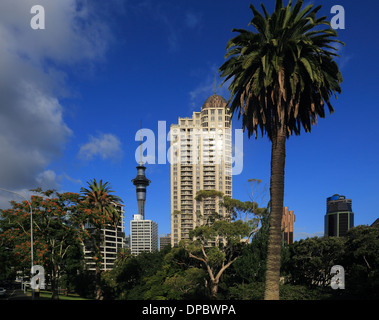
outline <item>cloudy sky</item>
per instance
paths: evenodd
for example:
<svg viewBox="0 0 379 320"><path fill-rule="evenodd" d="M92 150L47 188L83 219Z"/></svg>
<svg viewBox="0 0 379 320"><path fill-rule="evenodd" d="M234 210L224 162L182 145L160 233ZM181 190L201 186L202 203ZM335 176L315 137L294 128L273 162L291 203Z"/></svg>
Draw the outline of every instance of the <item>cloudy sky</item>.
<svg viewBox="0 0 379 320"><path fill-rule="evenodd" d="M125 225L127 234L130 220L137 211L135 191L131 181L136 175L135 153L138 146L136 135L142 119L143 127L153 131L158 141L158 121L165 121L166 135L172 123L177 123L178 117L188 117L200 109L205 99L213 93L215 72L224 61L226 42L234 35L231 28L247 28L252 17L249 2L259 5L257 1L206 0L202 1L175 0L112 0L106 1L90 0L39 0L45 11L45 30L36 30L31 27L33 0L0 0L0 187L28 196L28 189L39 187L76 192L92 178L107 180L124 202L126 213ZM297 238L322 234L327 197L337 193L352 198L356 224L370 224L379 216L374 209L374 200L379 191L377 165L379 157L376 129L378 83L377 42L367 28L377 32L379 24L375 16L379 4L370 4L369 10L360 3L345 0L338 3L345 8L345 30L339 30L340 39L347 45L340 48L341 57L338 61L344 77L343 94L334 102L335 114L319 121L319 125L309 134L291 138L287 146L285 205L295 212ZM258 178L268 185L270 173L270 144L266 137L250 140L244 135L244 164L242 173L233 177L233 197L247 201L252 190L247 179ZM147 176L152 182L147 192L146 217L159 222L159 234L170 233L170 204L169 163L163 164L147 164ZM335 1L314 0L323 6L321 13L332 19L330 11ZM10 199L17 200L17 196L0 191L0 206L5 207ZM228 99L227 86L217 89L219 94ZM242 126L237 119L233 119L233 128L238 130Z"/></svg>

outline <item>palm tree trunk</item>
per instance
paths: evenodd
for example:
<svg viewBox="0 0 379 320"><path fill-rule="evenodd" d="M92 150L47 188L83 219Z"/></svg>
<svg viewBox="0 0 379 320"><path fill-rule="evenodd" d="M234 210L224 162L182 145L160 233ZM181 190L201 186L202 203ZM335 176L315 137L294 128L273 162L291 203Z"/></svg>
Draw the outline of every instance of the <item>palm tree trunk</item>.
<svg viewBox="0 0 379 320"><path fill-rule="evenodd" d="M272 140L271 167L270 195L271 203L270 224L268 244L267 264L266 271L266 282L264 298L266 300L279 300L279 287L280 271L281 249L281 223L283 210L284 188L284 175L286 150L285 149L286 137L282 130L278 130L277 135Z"/></svg>

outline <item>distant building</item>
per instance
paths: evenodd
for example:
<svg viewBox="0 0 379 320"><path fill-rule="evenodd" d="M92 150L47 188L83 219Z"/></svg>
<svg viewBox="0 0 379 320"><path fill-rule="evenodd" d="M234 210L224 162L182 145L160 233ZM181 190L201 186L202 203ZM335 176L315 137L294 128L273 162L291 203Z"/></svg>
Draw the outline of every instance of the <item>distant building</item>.
<svg viewBox="0 0 379 320"><path fill-rule="evenodd" d="M131 254L136 255L140 254L142 252L152 252L158 250L158 224L151 220L144 220L141 215L138 214L133 216L133 220L131 220L130 225L130 234Z"/></svg>
<svg viewBox="0 0 379 320"><path fill-rule="evenodd" d="M130 235L129 235L125 237L125 248L130 248Z"/></svg>
<svg viewBox="0 0 379 320"><path fill-rule="evenodd" d="M348 230L354 227L354 214L352 210L352 199L346 199L346 196L336 194L327 198L327 205L325 219L325 236L333 236L340 237L345 236Z"/></svg>
<svg viewBox="0 0 379 320"><path fill-rule="evenodd" d="M102 259L101 270L113 270L114 262L117 256L119 250L125 247L125 238L123 221L124 217L124 210L122 204L114 204L119 212L120 214L120 219L117 227L109 224L104 228L101 229L101 239L100 251L102 255ZM88 270L94 271L96 270L95 263L93 260L93 253L91 249L91 243L85 240L84 245L84 254L85 260ZM89 232L91 229L88 225Z"/></svg>
<svg viewBox="0 0 379 320"><path fill-rule="evenodd" d="M168 234L165 236L160 237L160 250L161 250L165 247L169 245L171 245L171 234Z"/></svg>
<svg viewBox="0 0 379 320"><path fill-rule="evenodd" d="M283 213L281 225L282 230L283 242L290 244L294 242L294 228L295 216L293 212L288 210L288 206L283 208Z"/></svg>

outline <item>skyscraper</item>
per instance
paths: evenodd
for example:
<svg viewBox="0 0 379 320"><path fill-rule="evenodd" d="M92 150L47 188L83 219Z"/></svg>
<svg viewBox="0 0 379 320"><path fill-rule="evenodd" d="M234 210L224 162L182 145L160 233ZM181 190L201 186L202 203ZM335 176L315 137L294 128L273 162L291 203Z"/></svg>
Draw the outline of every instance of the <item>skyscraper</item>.
<svg viewBox="0 0 379 320"><path fill-rule="evenodd" d="M193 112L192 118L178 118L178 124L173 124L170 129L171 189L171 245L176 246L180 240L188 238L189 232L201 223L200 217L208 212L213 211L223 215L229 214L219 204L218 199L210 199L199 203L194 199L198 190L215 190L223 192L227 196L232 196L232 131L229 111L226 107L226 100L215 93L204 102L200 112Z"/></svg>
<svg viewBox="0 0 379 320"><path fill-rule="evenodd" d="M327 198L327 208L325 218L325 236L335 236L339 237L341 236L345 236L348 230L354 227L354 214L352 211L352 199L346 199L346 196L336 194Z"/></svg>

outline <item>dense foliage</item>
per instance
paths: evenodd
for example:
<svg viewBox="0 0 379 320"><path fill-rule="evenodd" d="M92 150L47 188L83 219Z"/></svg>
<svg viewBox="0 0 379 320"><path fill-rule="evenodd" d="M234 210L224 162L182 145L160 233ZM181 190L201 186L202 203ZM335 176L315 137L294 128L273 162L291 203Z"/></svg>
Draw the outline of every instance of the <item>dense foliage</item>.
<svg viewBox="0 0 379 320"><path fill-rule="evenodd" d="M218 283L217 299L244 300L264 299L265 273L269 232L269 214L267 208L257 208L253 205L224 198L227 205L234 205L235 211L260 213L259 230L252 234L250 243L240 243L241 236L248 236L251 229L241 222L219 220L205 228L195 229L193 234L197 240L187 245L172 248L168 246L160 252L144 253L134 257L127 248L120 251L113 270L101 273L101 286L102 294L105 299L149 300L170 300L211 299L213 294L210 267L217 273L230 261L234 260L220 275ZM379 227L358 226L348 231L346 238L331 237L307 238L281 248L281 272L280 299L287 300L330 299L340 298L377 299L379 290ZM30 200L33 212L34 252L34 264L41 264L45 267L48 284L56 291L58 284L68 292L74 291L85 297L95 298L97 281L94 273L86 271L81 243L91 235L82 226L90 220L95 224L110 221L95 208L89 211L88 205L81 205L81 196L76 193L58 193L52 190L43 191L38 188ZM15 280L17 270L23 272L27 277L30 273L30 209L27 202L12 202L10 209L0 211L0 283L6 280ZM227 244L217 247L204 249L209 259L207 263L192 257L198 253L199 238L216 234L223 236ZM333 265L342 265L345 270L345 290L333 290L330 285L331 276L330 271ZM229 253L232 259L228 260Z"/></svg>
<svg viewBox="0 0 379 320"><path fill-rule="evenodd" d="M285 300L353 299L377 299L379 290L379 227L359 226L350 230L346 238L322 237L308 238L283 247L281 261L281 272L280 299ZM109 297L113 299L162 300L210 299L212 294L209 275L204 265L191 258L184 248L166 248L163 252L145 253L136 257L130 256L119 264L103 278ZM240 258L225 271L220 280L219 286L218 299L243 300L260 300L264 298L265 265L267 254L268 226L268 216L250 243L243 248ZM330 287L331 267L337 264L342 265L345 269L346 290L334 290Z"/></svg>
<svg viewBox="0 0 379 320"><path fill-rule="evenodd" d="M30 200L21 202L11 201L11 208L0 211L0 265L1 271L0 280L16 279L16 275L28 279L31 273L30 269L32 264L44 266L45 277L51 289L53 299L58 299L58 286L64 286L68 289L73 289L86 295L91 295L93 276L87 272L83 254L83 243L94 243L92 260L99 262L96 266L100 266L102 258L99 248L99 230L108 224L113 222L113 211L105 210L107 201L103 199L103 203L101 207L88 201L88 195L84 192L83 196L70 192L59 193L54 190L43 190L39 188L34 190ZM33 262L30 260L33 251ZM113 202L119 198L111 198ZM30 245L33 238L33 246ZM106 182L105 187L109 187ZM109 193L109 189L104 190Z"/></svg>

